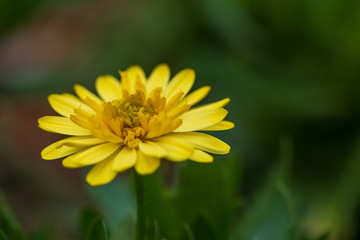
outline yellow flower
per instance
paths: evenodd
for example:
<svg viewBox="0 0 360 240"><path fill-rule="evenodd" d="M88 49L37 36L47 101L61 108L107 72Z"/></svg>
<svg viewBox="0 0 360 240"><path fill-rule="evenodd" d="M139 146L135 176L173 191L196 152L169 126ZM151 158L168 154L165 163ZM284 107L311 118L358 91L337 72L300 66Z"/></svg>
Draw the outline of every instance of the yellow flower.
<svg viewBox="0 0 360 240"><path fill-rule="evenodd" d="M160 165L160 159L166 159L177 162L189 159L198 162L213 162L213 157L207 153L224 154L229 152L230 148L226 143L212 136L194 131L211 131L226 130L234 127L233 123L223 120L228 113L223 107L229 102L228 98L213 103L191 108L208 94L210 87L206 86L198 89L187 95L195 81L195 72L191 69L185 69L179 72L169 82L170 74L169 67L165 64L159 64L146 79L143 69L138 66L133 66L124 71L120 71L121 82L112 76L107 75L98 77L96 81L96 89L100 98L79 84L74 86L77 96L67 93L50 95L48 99L52 108L62 116L45 116L38 120L40 128L46 131L72 136L49 145L41 153L42 158L48 160L66 157L62 162L65 167L72 168L94 165L86 177L87 182L91 185L101 185L109 182L114 179L117 173L133 167L140 174L152 174Z"/></svg>

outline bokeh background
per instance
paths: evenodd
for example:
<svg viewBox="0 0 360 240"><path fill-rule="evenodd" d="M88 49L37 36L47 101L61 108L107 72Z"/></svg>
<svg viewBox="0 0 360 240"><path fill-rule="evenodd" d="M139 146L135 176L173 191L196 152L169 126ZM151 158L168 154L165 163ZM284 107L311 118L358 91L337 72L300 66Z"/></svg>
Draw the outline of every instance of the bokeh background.
<svg viewBox="0 0 360 240"><path fill-rule="evenodd" d="M103 220L112 239L131 239L136 209L131 171L120 175L117 180L103 187L90 188L84 181L85 170L72 170L63 168L60 161L45 161L40 159L40 152L45 146L63 137L38 130L37 119L45 115L56 115L47 103L47 96L52 93L73 92L72 85L79 83L93 90L96 76L106 74L117 75L117 70L136 64L141 65L148 74L159 63L168 63L173 74L184 68L193 68L197 75L194 89L204 85L212 85L212 90L205 102L231 97L228 119L236 124L235 129L216 134L232 146L230 155L217 157L214 164L181 163L176 165L164 162L160 171L148 179L151 191L149 195L153 214L157 220L157 239L180 240L242 240L277 240L288 239L315 240L326 239L337 240L360 239L360 41L360 1L348 0L203 0L149 1L81 0L67 1L49 0L27 1L0 0L0 187L2 191L0 205L0 228L9 228L13 239L86 239L83 233L86 215L96 214Z"/></svg>

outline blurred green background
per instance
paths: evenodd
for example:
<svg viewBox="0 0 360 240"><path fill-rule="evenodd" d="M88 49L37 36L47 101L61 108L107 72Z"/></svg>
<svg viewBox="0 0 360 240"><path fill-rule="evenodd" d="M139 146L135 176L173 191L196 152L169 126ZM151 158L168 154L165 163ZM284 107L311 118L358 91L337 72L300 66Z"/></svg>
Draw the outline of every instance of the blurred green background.
<svg viewBox="0 0 360 240"><path fill-rule="evenodd" d="M228 120L235 122L235 129L215 134L233 147L229 155L217 157L214 164L179 163L173 164L164 161L158 174L148 177L149 199L156 226L155 239L182 240L268 240L296 239L303 240L337 240L360 239L360 1L348 0L209 0L145 1L115 0L67 1L49 0L27 1L0 0L0 188L3 193L0 201L0 239L37 239L105 239L103 230L113 239L131 239L136 209L131 171L120 175L117 180L103 187L90 188L84 181L85 170L72 170L63 168L60 161L43 161L40 157L40 150L62 136L44 132L37 128L37 119L42 116L55 114L45 99L51 93L72 92L74 83L80 83L93 90L96 77L103 74L117 75L117 70L136 64L141 65L148 74L159 63L168 63L173 74L184 68L193 68L197 75L194 89L204 85L212 85L212 90L204 102L230 97Z"/></svg>

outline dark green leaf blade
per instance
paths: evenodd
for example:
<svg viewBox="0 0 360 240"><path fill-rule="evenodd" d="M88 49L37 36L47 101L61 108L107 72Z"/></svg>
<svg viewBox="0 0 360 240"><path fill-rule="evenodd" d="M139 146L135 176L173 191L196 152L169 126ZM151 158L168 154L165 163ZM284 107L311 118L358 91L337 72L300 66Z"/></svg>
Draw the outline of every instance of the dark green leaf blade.
<svg viewBox="0 0 360 240"><path fill-rule="evenodd" d="M101 220L97 218L93 220L93 221L90 225L85 240L107 240L109 239L107 233L106 227L104 222Z"/></svg>
<svg viewBox="0 0 360 240"><path fill-rule="evenodd" d="M12 240L22 240L24 239L24 235L20 225L16 219L11 209L2 192L0 192L0 227L2 230L5 236Z"/></svg>
<svg viewBox="0 0 360 240"><path fill-rule="evenodd" d="M0 240L9 240L5 233L0 229Z"/></svg>
<svg viewBox="0 0 360 240"><path fill-rule="evenodd" d="M81 209L80 216L80 222L79 224L80 232L82 239L87 240L108 240L107 231L104 223L101 219L98 213L93 209L89 207L84 207Z"/></svg>

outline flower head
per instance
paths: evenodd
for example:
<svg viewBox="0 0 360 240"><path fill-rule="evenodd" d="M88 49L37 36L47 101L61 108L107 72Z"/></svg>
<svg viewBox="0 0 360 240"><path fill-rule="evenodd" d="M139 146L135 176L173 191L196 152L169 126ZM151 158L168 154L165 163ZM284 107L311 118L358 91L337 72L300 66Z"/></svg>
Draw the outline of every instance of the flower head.
<svg viewBox="0 0 360 240"><path fill-rule="evenodd" d="M228 112L223 108L230 100L226 98L220 101L197 107L192 107L204 98L210 90L209 86L202 87L188 94L195 80L195 72L190 69L185 69L179 72L169 82L170 74L169 67L165 64L160 64L152 72L147 79L140 66L133 66L124 71L120 71L121 81L109 75L97 77L96 88L99 97L80 85L75 85L74 89L77 96L67 93L50 95L48 99L52 108L62 116L45 116L38 120L40 128L46 131L72 136L56 142L45 148L41 153L42 158L48 160L66 157L62 162L65 167L72 168L94 165L86 177L89 184L94 185L101 185L109 182L114 179L117 173L133 167L140 174L152 174L160 165L160 160L183 161L188 159L198 162L213 162L213 157L207 153L224 154L229 152L230 148L226 143L210 135L195 131L216 131L229 129L234 126L231 122L223 121Z"/></svg>

